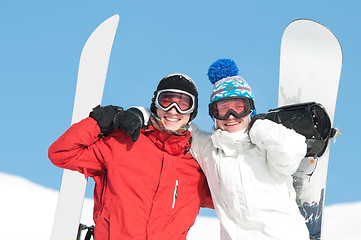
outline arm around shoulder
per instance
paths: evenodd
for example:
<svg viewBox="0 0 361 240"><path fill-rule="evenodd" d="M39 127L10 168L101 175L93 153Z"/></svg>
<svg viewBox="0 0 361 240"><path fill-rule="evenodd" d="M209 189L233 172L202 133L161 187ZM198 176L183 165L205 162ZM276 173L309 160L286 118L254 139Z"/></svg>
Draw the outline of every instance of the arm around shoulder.
<svg viewBox="0 0 361 240"><path fill-rule="evenodd" d="M102 163L101 165L101 154L96 149L95 142L99 140L98 136L101 132L97 122L93 118L89 117L79 122L74 124L61 136L48 148L48 157L53 164L59 167L77 171L82 173L86 172L90 174L105 170Z"/></svg>
<svg viewBox="0 0 361 240"><path fill-rule="evenodd" d="M192 138L191 153L196 160L201 164L201 162L205 159L207 151L208 152L210 152L210 149L212 145L211 137L211 133L201 130L196 124L192 123L191 122L189 130L191 133Z"/></svg>

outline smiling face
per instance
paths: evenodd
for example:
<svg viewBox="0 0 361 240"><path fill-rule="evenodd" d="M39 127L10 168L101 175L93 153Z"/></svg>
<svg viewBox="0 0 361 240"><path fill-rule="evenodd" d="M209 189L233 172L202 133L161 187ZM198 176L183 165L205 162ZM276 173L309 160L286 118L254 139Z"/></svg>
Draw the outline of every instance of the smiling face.
<svg viewBox="0 0 361 240"><path fill-rule="evenodd" d="M230 114L228 118L225 120L223 120L215 119L218 127L219 129L232 133L240 131L244 129L249 125L250 121L250 114L242 118L237 118Z"/></svg>
<svg viewBox="0 0 361 240"><path fill-rule="evenodd" d="M190 118L190 113L185 114L181 114L174 108L176 107L172 107L169 111L163 111L158 108L156 108L157 112L157 115L162 122L166 129L173 131L175 131L183 127L189 122Z"/></svg>

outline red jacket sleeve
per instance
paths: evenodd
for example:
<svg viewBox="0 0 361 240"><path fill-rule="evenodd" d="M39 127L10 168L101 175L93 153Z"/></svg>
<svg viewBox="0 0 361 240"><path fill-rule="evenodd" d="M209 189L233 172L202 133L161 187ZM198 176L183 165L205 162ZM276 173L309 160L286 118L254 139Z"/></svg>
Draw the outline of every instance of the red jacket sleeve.
<svg viewBox="0 0 361 240"><path fill-rule="evenodd" d="M207 181L205 181L203 186L202 189L201 199L200 197L201 202L200 207L207 208L208 208L214 209L214 207L210 191Z"/></svg>
<svg viewBox="0 0 361 240"><path fill-rule="evenodd" d="M100 133L100 129L96 121L92 118L88 117L78 123L73 124L66 132L49 147L48 156L52 163L59 167L81 172L87 176L93 176L102 174L105 172L104 161L103 157L99 149L95 143L99 140L98 136Z"/></svg>

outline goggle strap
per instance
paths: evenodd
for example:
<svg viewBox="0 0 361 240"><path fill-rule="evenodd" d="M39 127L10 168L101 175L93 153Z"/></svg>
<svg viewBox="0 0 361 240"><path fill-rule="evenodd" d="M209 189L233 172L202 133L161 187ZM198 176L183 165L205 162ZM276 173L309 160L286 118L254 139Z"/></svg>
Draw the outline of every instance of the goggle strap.
<svg viewBox="0 0 361 240"><path fill-rule="evenodd" d="M251 111L252 109L256 109L255 108L254 100L250 98L248 98L249 100L248 99L250 106Z"/></svg>

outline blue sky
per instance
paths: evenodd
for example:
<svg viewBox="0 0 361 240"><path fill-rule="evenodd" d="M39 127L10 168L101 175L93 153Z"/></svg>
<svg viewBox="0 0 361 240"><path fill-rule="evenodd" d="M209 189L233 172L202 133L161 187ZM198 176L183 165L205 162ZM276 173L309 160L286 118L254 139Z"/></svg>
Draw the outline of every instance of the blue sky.
<svg viewBox="0 0 361 240"><path fill-rule="evenodd" d="M343 133L332 146L326 194L326 204L361 201L360 179L359 135L360 103L361 35L359 11L360 4L353 1L306 0L302 1L243 1L239 0L207 1L184 0L180 1L89 1L85 0L52 2L46 1L15 1L5 0L0 2L0 77L2 85L0 97L2 102L0 123L2 135L0 142L2 156L0 171L25 177L44 186L59 190L63 171L52 165L47 156L47 149L70 125L73 107L79 58L84 44L91 33L99 24L114 14L120 14L120 21L111 56L102 105L112 104L127 107L134 105L149 106L152 94L160 79L169 73L179 72L189 75L199 87L199 114L194 122L210 131L213 121L208 117L207 108L211 85L206 76L209 65L219 58L233 58L240 69L240 74L251 86L255 94L258 113L277 106L280 44L284 29L293 20L303 18L315 20L329 27L338 38L343 50L343 66L336 109L335 124ZM86 195L91 197L91 188Z"/></svg>

